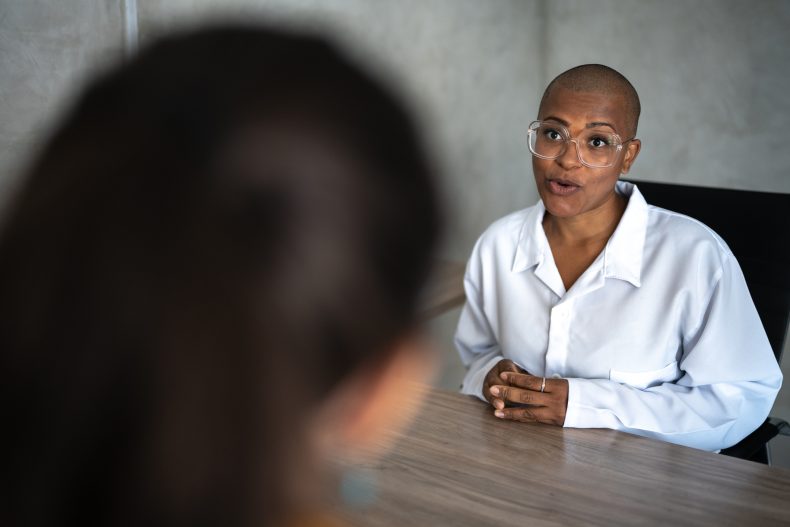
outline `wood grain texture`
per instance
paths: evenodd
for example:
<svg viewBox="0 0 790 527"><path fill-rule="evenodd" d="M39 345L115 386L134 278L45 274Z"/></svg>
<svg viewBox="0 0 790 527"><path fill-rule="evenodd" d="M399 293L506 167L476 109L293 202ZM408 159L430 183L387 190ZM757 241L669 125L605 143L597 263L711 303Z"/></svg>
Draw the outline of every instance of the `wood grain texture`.
<svg viewBox="0 0 790 527"><path fill-rule="evenodd" d="M376 477L377 500L369 507L351 510L338 506L341 516L352 525L380 526L411 525L496 526L621 525L790 525L790 471L666 443L611 430L595 429L571 429L498 420L483 402L459 394L429 388L424 405L411 429L401 435L398 445L381 460L358 468Z"/></svg>

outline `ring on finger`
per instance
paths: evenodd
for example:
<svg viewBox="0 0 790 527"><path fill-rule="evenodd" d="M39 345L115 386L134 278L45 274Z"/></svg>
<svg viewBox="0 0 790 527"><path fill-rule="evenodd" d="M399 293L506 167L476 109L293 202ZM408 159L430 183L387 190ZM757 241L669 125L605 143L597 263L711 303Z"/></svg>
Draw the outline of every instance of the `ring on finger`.
<svg viewBox="0 0 790 527"><path fill-rule="evenodd" d="M540 391L542 394L545 390L546 382L546 377L543 377L542 380Z"/></svg>

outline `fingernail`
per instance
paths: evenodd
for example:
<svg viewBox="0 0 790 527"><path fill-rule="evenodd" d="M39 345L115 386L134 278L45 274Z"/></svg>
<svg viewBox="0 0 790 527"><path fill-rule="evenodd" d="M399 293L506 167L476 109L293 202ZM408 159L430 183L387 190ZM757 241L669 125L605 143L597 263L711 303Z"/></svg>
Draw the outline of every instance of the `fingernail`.
<svg viewBox="0 0 790 527"><path fill-rule="evenodd" d="M490 392L494 395L499 395L500 391L497 387L492 387L490 390Z"/></svg>
<svg viewBox="0 0 790 527"><path fill-rule="evenodd" d="M499 418L503 418L504 416L504 412L500 410L496 410L494 413L495 416Z"/></svg>
<svg viewBox="0 0 790 527"><path fill-rule="evenodd" d="M495 400L494 405L496 409L500 409L500 410L504 408L504 402L500 400Z"/></svg>
<svg viewBox="0 0 790 527"><path fill-rule="evenodd" d="M507 380L507 373L503 373L505 372L501 373L500 374L500 378L504 380Z"/></svg>

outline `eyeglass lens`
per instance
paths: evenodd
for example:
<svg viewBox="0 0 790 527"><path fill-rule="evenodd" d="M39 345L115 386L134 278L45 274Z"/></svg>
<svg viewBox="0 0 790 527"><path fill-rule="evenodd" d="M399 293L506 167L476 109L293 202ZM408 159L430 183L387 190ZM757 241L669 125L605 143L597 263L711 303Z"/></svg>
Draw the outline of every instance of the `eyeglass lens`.
<svg viewBox="0 0 790 527"><path fill-rule="evenodd" d="M600 167L610 166L614 162L618 149L617 135L597 130L584 130L574 139L580 159L584 164ZM551 159L561 156L569 146L571 139L566 130L562 127L548 123L541 123L537 128L533 129L530 135L530 150L537 155Z"/></svg>

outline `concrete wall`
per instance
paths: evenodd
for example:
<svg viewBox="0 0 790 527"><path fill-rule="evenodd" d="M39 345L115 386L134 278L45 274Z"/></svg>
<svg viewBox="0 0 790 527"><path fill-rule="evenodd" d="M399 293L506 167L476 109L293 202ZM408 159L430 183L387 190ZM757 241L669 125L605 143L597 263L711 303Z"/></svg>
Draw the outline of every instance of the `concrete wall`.
<svg viewBox="0 0 790 527"><path fill-rule="evenodd" d="M700 0L691 4L683 0L628 2L612 0L486 0L404 0L385 2L351 0L148 0L138 3L140 39L143 44L161 32L200 21L223 19L263 19L304 26L329 26L350 51L386 74L400 86L421 116L427 134L445 170L445 189L451 215L450 232L443 253L453 259L464 259L478 234L495 218L536 201L523 129L535 116L542 87L556 74L578 63L601 62L614 66L631 79L642 97L643 113L639 134L644 148L631 175L638 179L694 183L703 185L790 192L790 148L785 147L785 124L790 116L790 98L784 95L790 76L790 3L781 1ZM7 198L16 170L75 91L94 70L123 55L123 5L134 0L0 0L0 205Z"/></svg>
<svg viewBox="0 0 790 527"><path fill-rule="evenodd" d="M96 69L122 57L123 46L120 1L90 0L69 0L53 2L46 0L0 0L0 206L6 201L18 170L41 140L75 92Z"/></svg>
<svg viewBox="0 0 790 527"><path fill-rule="evenodd" d="M447 201L452 219L452 229L444 253L455 259L464 259L481 230L494 219L533 201L536 195L529 178L529 153L526 147L524 130L535 112L534 102L543 88L535 58L540 32L540 4L518 0L401 0L389 2L373 2L366 0L224 0L152 0L140 5L141 42L145 42L157 33L197 21L217 19L273 19L288 25L329 27L350 52L391 77L419 112L429 139L440 158L446 177Z"/></svg>
<svg viewBox="0 0 790 527"><path fill-rule="evenodd" d="M790 114L790 99L787 95L790 69L790 2L761 0L746 2L737 0L657 1L626 2L611 0L601 1L564 0L547 2L545 48L550 76L580 63L603 62L621 71L636 86L643 108L639 135L643 142L643 148L632 175L647 180L694 183L699 185L790 193L790 151L784 137Z"/></svg>

